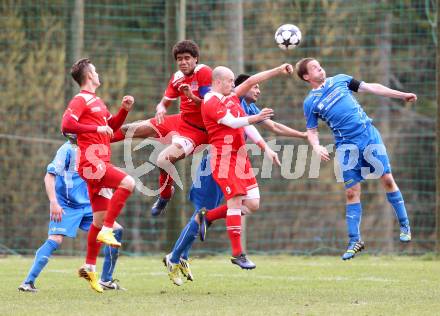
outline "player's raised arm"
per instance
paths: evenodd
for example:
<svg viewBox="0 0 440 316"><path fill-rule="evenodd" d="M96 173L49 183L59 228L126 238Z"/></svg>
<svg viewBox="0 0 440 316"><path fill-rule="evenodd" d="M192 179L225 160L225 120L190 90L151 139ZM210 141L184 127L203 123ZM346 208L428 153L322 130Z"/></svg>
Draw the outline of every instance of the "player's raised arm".
<svg viewBox="0 0 440 316"><path fill-rule="evenodd" d="M273 110L271 109L265 108L261 110L261 112L255 115L242 117L235 117L228 111L226 111L224 116L217 122L235 129L253 124L266 120L273 116Z"/></svg>
<svg viewBox="0 0 440 316"><path fill-rule="evenodd" d="M407 93L392 89L378 83L371 83L361 82L359 86L358 92L370 93L381 96L392 98L400 99L404 100L408 102L414 102L418 99L417 98L416 94L412 93Z"/></svg>
<svg viewBox="0 0 440 316"><path fill-rule="evenodd" d="M285 74L293 74L293 66L286 63L272 69L261 72L254 75L249 78L237 87L235 88L235 92L239 97L244 95L250 89L255 85L271 78L278 75Z"/></svg>
<svg viewBox="0 0 440 316"><path fill-rule="evenodd" d="M295 129L289 127L285 125L274 121L270 119L268 119L262 122L263 129L264 128L271 131L277 135L280 136L294 137L297 138L307 139L307 132L301 132Z"/></svg>
<svg viewBox="0 0 440 316"><path fill-rule="evenodd" d="M319 155L323 161L328 161L330 160L330 156L326 148L325 147L320 145L318 129L316 128L312 128L314 129L308 129L307 132L307 138L315 153Z"/></svg>
<svg viewBox="0 0 440 316"><path fill-rule="evenodd" d="M134 104L134 98L131 96L124 96L122 100L120 108L118 112L115 116L111 116L108 121L108 125L114 130L118 130L122 125L127 117L128 113L132 108Z"/></svg>

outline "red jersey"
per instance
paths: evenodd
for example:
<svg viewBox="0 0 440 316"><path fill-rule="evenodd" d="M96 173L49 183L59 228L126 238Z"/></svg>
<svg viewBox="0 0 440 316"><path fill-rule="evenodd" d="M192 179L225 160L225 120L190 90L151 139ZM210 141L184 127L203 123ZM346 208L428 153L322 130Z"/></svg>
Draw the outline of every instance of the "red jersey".
<svg viewBox="0 0 440 316"><path fill-rule="evenodd" d="M205 87L210 87L212 80L212 72L211 68L202 64L200 64L195 67L194 71L191 75L187 76L180 71L176 72L171 78L164 94L164 97L170 100L174 100L179 97L181 98L180 109L182 119L192 125L203 128L204 126L200 106L196 105L194 101L186 97L183 92L179 91L179 87L183 84L188 84L193 94L200 98L204 99L200 94L200 88Z"/></svg>
<svg viewBox="0 0 440 316"><path fill-rule="evenodd" d="M93 93L83 90L81 90L70 102L64 114L64 115L69 115L80 123L89 125L100 126L109 125L107 124L112 116L103 101ZM97 132L91 133L82 133L77 135L77 142L81 152L79 166L82 170L82 166L91 162L90 160L95 160L99 159L105 162L109 162L111 154L110 143L110 137L107 135L101 134ZM89 160L86 159L86 152L90 145L95 145L96 149L90 157L88 153Z"/></svg>
<svg viewBox="0 0 440 316"><path fill-rule="evenodd" d="M244 117L246 115L240 104L239 98L234 93L228 96L225 96L219 93L211 92L207 93L202 104L202 115L204 123L208 133L209 143L216 147L218 155L222 150L222 146L227 144L232 146L232 153L236 153L240 148L246 144L244 136L245 133L243 128L234 128L224 125L218 122L227 114L228 110L234 117Z"/></svg>

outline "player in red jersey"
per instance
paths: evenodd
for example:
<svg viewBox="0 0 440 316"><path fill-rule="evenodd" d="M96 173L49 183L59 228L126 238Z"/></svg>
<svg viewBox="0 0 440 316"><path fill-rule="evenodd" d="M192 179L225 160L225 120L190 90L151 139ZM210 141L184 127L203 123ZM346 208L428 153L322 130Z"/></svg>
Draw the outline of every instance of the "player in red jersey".
<svg viewBox="0 0 440 316"><path fill-rule="evenodd" d="M114 237L112 228L116 219L135 186L135 182L133 178L110 163L111 152L110 145L110 140L113 135L113 131L120 128L133 105L134 101L133 96L124 96L119 110L115 117L111 115L103 101L96 95L95 91L100 85L99 76L90 60L85 58L74 63L71 70L71 74L82 90L70 102L63 116L62 125L62 132L77 134L77 141L80 151L78 171L81 177L86 181L93 213L93 221L88 234L86 263L79 271L80 276L88 280L93 289L99 292L103 291L97 280L96 269L96 260L102 243L115 247L122 246ZM111 188L115 190L112 194Z"/></svg>
<svg viewBox="0 0 440 316"><path fill-rule="evenodd" d="M152 216L157 216L164 210L174 191L172 178L173 164L191 154L197 146L208 143L207 133L202 119L200 106L204 95L210 90L212 71L210 67L198 63L199 51L197 44L189 40L184 40L176 44L173 48L173 55L180 70L172 75L162 99L156 107L156 114L154 118L147 120L124 125L122 129L115 134L114 141L124 139L128 129L134 129L132 137L141 138L154 137L159 138L163 141L171 144L158 155L157 166L161 169L159 178L160 196L151 209ZM167 115L167 108L180 97L180 113L175 115Z"/></svg>
<svg viewBox="0 0 440 316"><path fill-rule="evenodd" d="M240 85L234 89L234 73L229 69L222 66L215 68L212 75L212 91L206 94L202 106L202 115L211 145L211 169L215 180L221 189L227 201L227 209L221 206L206 213L202 210L199 215L201 238L206 230L206 223L217 219L226 217L227 232L232 245L232 255L231 262L238 265L244 269L252 269L256 266L242 251L240 238L241 232L241 215L255 211L259 208L260 195L258 185L251 167L246 148L245 135L258 145L272 161L280 165L277 154L268 146L257 130L252 124L262 121L271 117L274 112L270 109L264 109L257 115L247 116L240 104L239 96L243 95L256 84L280 74L289 74L293 72L293 67L289 64L284 64L276 68L253 75Z"/></svg>

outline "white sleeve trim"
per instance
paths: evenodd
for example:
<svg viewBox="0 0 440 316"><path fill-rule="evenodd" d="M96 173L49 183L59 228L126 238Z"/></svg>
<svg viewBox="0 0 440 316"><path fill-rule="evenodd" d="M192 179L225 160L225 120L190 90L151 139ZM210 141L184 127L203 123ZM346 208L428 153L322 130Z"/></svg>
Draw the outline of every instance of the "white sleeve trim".
<svg viewBox="0 0 440 316"><path fill-rule="evenodd" d="M218 121L217 123L225 125L235 129L249 125L249 122L248 117L239 117L237 118L232 115L228 109L224 117L219 120Z"/></svg>
<svg viewBox="0 0 440 316"><path fill-rule="evenodd" d="M255 127L256 126L250 125L244 127L244 130L247 136L256 144L257 144L263 139L261 135Z"/></svg>
<svg viewBox="0 0 440 316"><path fill-rule="evenodd" d="M77 121L79 121L79 119L75 114L71 113L71 116Z"/></svg>
<svg viewBox="0 0 440 316"><path fill-rule="evenodd" d="M172 98L165 96L164 97L164 98L171 101L179 99L177 98L179 97L175 98Z"/></svg>

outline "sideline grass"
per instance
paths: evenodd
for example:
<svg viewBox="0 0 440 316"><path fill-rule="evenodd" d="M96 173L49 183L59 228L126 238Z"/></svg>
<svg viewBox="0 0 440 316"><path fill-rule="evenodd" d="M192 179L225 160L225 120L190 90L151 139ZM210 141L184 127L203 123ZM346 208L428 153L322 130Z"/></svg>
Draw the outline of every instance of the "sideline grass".
<svg viewBox="0 0 440 316"><path fill-rule="evenodd" d="M394 315L438 315L440 311L440 261L422 257L376 257L362 255L346 263L335 257L250 256L257 265L257 270L243 271L229 263L226 256L211 257L193 260L192 265L196 280L179 287L173 285L166 274L160 257L120 258L115 276L128 291L96 293L91 290L86 282L75 275L83 259L76 257L53 257L36 283L40 293L19 293L17 289L32 262L32 258L10 257L0 259L0 315L171 315L175 316L192 315Z"/></svg>

